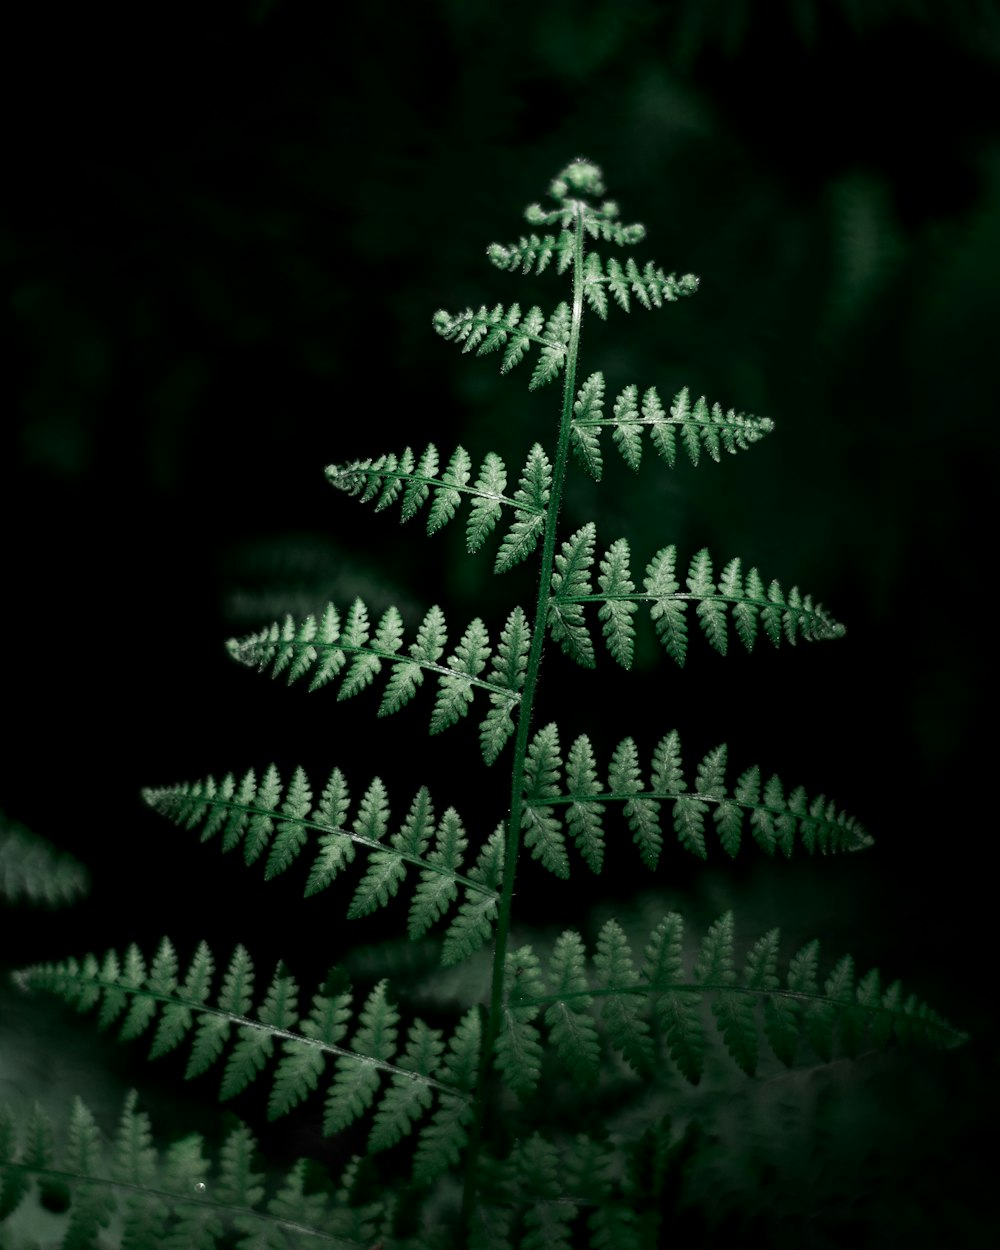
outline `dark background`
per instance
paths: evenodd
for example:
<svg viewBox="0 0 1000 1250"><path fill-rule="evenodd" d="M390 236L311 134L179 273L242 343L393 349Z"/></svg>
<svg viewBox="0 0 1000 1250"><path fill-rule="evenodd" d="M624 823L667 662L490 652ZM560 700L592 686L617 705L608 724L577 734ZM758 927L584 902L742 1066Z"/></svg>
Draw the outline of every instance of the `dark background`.
<svg viewBox="0 0 1000 1250"><path fill-rule="evenodd" d="M504 814L505 786L491 792L470 731L427 739L428 696L384 723L371 693L351 703L266 682L225 659L225 637L359 593L377 608L397 601L411 622L440 600L454 632L479 613L496 632L511 604L533 596L530 570L492 578L490 554L463 556L460 522L431 540L330 491L323 465L424 443L502 453L513 472L535 438L552 445L555 386L528 394L529 363L507 378L434 336L431 313L486 302L556 303L553 282L501 274L485 262L485 244L526 230L520 212L573 156L598 161L625 217L648 226L639 254L703 280L698 296L666 310L586 322L582 376L603 367L612 396L630 380L774 417L778 431L762 445L719 466L615 468L598 491L577 473L565 503L566 530L596 516L602 547L626 533L638 568L668 540L687 558L703 545L813 593L849 626L842 642L718 658L699 635L681 674L645 634L635 672L623 678L606 655L593 677L551 652L538 723L558 715L565 743L587 728L605 750L632 732L646 755L664 730L680 728L690 763L726 739L733 775L752 762L855 813L878 840L866 857L759 865L750 851L728 867L714 851L708 876L677 853L665 856L663 886L688 892L702 910L734 900L750 937L775 922L897 976L979 1039L938 1066L918 1125L887 1102L900 1134L925 1143L900 1189L949 1165L941 1226L979 1221L977 1157L987 1139L981 1085L994 1081L992 989L978 974L991 948L991 754L987 754L992 615L987 513L995 498L996 335L1000 317L1000 19L993 3L640 2L326 6L260 2L93 11L35 4L12 20L4 40L5 191L0 213L5 358L2 426L4 810L88 864L95 878L91 899L64 915L4 915L6 965L171 936L188 953L202 936L312 971L357 941L333 892L300 907L301 874L267 885L143 808L140 787L301 761L316 780L340 763L357 793L379 771L401 811L419 783L468 817L480 798L487 829ZM523 909L578 925L591 886L578 868L571 891L526 873ZM630 850L605 884L617 898L649 886Z"/></svg>

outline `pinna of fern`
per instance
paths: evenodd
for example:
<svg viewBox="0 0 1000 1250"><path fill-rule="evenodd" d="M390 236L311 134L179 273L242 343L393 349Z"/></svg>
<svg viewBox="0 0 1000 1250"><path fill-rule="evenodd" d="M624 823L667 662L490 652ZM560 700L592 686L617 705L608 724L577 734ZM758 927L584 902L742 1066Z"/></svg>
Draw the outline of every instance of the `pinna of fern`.
<svg viewBox="0 0 1000 1250"><path fill-rule="evenodd" d="M386 905L397 895L411 868L419 873L409 911L407 935L416 941L451 910L462 890L463 898L445 933L440 956L447 967L468 957L490 938L497 913L504 847L501 826L477 848L475 861L464 875L460 870L469 844L462 821L453 807L437 819L427 787L418 790L399 829L390 835L392 820L387 790L377 776L364 791L352 818L349 784L340 768L334 768L317 801L303 768L297 768L286 788L275 765L268 766L259 780L251 768L238 783L231 773L217 783L211 776L202 782L143 790L144 801L161 815L187 829L201 828L202 842L220 834L224 853L242 844L244 861L251 865L266 853L265 878L270 879L286 871L308 846L314 857L304 890L306 898L328 888L353 861L358 848L367 854L367 866L347 910L348 919L361 918Z"/></svg>
<svg viewBox="0 0 1000 1250"><path fill-rule="evenodd" d="M394 666L379 708L379 716L395 713L412 699L428 672L437 679L437 693L429 727L434 735L465 717L478 689L486 691L491 705L480 725L480 743L485 763L493 764L513 729L512 714L520 700L530 643L530 631L524 611L518 607L509 614L494 653L485 625L478 617L470 623L450 656L440 663L448 640L444 613L435 605L425 615L407 652L401 651L405 630L399 610L391 606L383 613L372 638L367 605L358 597L345 614L343 625L336 607L329 603L319 622L310 614L298 626L290 616L242 639L229 639L226 647L233 660L261 671L270 667L273 678L286 672L288 684L311 672L310 691L341 678L338 699L350 698L369 686L385 664Z"/></svg>
<svg viewBox="0 0 1000 1250"><path fill-rule="evenodd" d="M15 975L20 988L53 994L82 1012L98 1008L98 1026L103 1029L120 1020L120 1040L134 1040L155 1025L149 1058L157 1059L191 1039L185 1077L189 1080L224 1063L219 1098L231 1099L270 1069L269 1119L285 1115L324 1084L322 1129L325 1135L340 1133L371 1111L367 1147L370 1154L385 1150L413 1132L417 1137L413 1160L414 1176L424 1181L454 1165L466 1139L480 1043L479 1010L468 1010L448 1036L417 1018L409 1026L404 1043L400 1037L400 1016L384 980L375 985L358 1010L353 1009L351 988L336 970L312 997L308 1012L300 1011L297 981L280 964L259 1004L254 1008L254 965L248 951L239 945L228 962L218 993L211 997L216 964L209 946L201 942L185 974L181 971L173 944L165 937L149 965L134 944L122 956L115 952L24 968Z"/></svg>
<svg viewBox="0 0 1000 1250"><path fill-rule="evenodd" d="M0 1106L0 1218L12 1216L35 1189L50 1203L67 1210L68 1222L62 1245L68 1250L84 1250L104 1243L100 1236L115 1216L120 1221L121 1245L134 1250L215 1250L227 1245L240 1250L290 1250L307 1245L370 1245L384 1223L381 1203L352 1203L350 1174L346 1174L336 1194L314 1188L308 1162L300 1158L275 1185L256 1169L257 1141L242 1122L228 1132L212 1158L200 1134L191 1134L160 1152L154 1145L149 1117L139 1109L134 1091L127 1095L116 1130L109 1143L88 1107L81 1098L75 1098L61 1142L47 1112L38 1105L21 1128L8 1109Z"/></svg>
<svg viewBox="0 0 1000 1250"><path fill-rule="evenodd" d="M855 1056L864 1044L882 1049L893 1040L953 1048L966 1038L933 1010L894 983L883 990L877 969L856 980L852 958L844 955L820 981L818 941L810 942L793 956L779 976L779 931L771 930L751 946L737 971L733 913L722 915L705 934L692 968L685 967L683 918L668 912L648 935L640 966L622 926L613 918L602 926L590 961L581 934L568 929L556 940L546 966L529 945L507 953L507 987L492 1062L508 1087L523 1100L534 1094L546 1065L565 1066L579 1087L594 1085L606 1057L616 1051L642 1079L662 1079L668 1059L689 1082L699 1081L708 1044L702 1005L710 1004L721 1046L746 1074L756 1072L762 1041L784 1065L792 1065L802 1044L826 1062L837 1052ZM236 947L214 1002L209 1000L215 960L202 942L182 981L174 946L165 938L148 968L138 949L26 968L16 975L23 989L51 992L83 1012L98 1007L101 1028L120 1020L122 1040L135 1039L156 1023L150 1058L160 1057L191 1036L187 1078L217 1066L236 1032L223 1069L220 1097L231 1098L272 1067L269 1117L282 1116L325 1083L323 1133L333 1134L370 1115L368 1151L375 1154L415 1134L414 1177L423 1182L454 1166L466 1144L480 1057L480 1015L474 1006L461 1017L449 1037L416 1018L400 1048L400 1016L382 980L368 994L355 1019L349 986L335 973L313 997L309 1014L299 1015L298 986L280 964L258 1008L253 1009L253 963L244 948Z"/></svg>
<svg viewBox="0 0 1000 1250"><path fill-rule="evenodd" d="M144 801L177 826L200 830L203 843L220 834L224 853L241 845L247 865L263 859L266 880L285 872L308 848L313 860L304 889L306 898L330 886L362 850L368 863L347 910L348 919L361 918L388 904L398 893L411 869L419 873L409 912L407 935L416 941L452 908L461 889L465 896L443 939L442 960L448 966L471 954L489 938L496 917L503 860L503 827L498 827L477 850L475 862L465 875L460 870L469 844L463 822L453 807L437 820L428 788L420 787L400 827L390 835L392 820L388 793L380 777L372 779L351 817L350 787L341 769L334 768L317 801L303 768L297 767L286 787L273 763L258 777L250 768L238 783L234 776L143 790ZM721 846L733 858L739 851L747 818L754 842L770 856L779 850L789 857L797 841L810 854L867 849L873 841L862 825L821 794L810 800L800 785L788 794L776 773L763 783L758 766L745 769L731 789L726 780L727 750L725 743L707 753L697 767L693 790L687 787L678 732L666 733L652 752L648 785L643 779L638 748L630 736L615 747L603 783L588 735L577 736L563 761L557 727L553 722L534 733L526 754L522 820L525 846L548 870L563 878L570 875L567 834L593 873L602 871L605 846L604 819L608 805L620 806L647 868L655 870L660 860L668 818L681 846L702 858L707 857L706 818L710 812Z"/></svg>

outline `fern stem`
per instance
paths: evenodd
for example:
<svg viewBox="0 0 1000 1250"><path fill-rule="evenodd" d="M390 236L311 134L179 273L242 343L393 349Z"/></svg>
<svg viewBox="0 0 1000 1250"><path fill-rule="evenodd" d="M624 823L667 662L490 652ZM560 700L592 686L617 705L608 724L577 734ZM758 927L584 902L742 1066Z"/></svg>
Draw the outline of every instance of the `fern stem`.
<svg viewBox="0 0 1000 1250"><path fill-rule="evenodd" d="M486 1115L494 1046L499 1033L505 998L505 967L525 795L525 768L535 695L540 675L556 546L556 531L569 455L584 294L584 203L576 202L572 316L564 379L562 410L549 499L546 514L535 611L525 678L518 711L511 779L511 805L507 824L504 863L492 966L490 1005L483 1037L473 1119L469 1134L460 1223L462 1245L467 1241L476 1195L479 1161Z"/></svg>

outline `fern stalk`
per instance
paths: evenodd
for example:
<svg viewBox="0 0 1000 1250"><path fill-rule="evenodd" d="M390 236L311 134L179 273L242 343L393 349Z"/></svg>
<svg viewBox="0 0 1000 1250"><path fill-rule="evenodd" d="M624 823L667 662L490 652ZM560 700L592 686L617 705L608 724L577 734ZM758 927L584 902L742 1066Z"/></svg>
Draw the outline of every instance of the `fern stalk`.
<svg viewBox="0 0 1000 1250"><path fill-rule="evenodd" d="M580 337L583 317L584 214L579 202L574 200L575 224L572 316L564 379L562 410L550 494L546 513L533 626L525 680L517 713L511 781L511 803L506 832L504 867L495 933L489 1012L483 1036L475 1105L466 1160L460 1224L463 1237L467 1237L475 1204L483 1129L488 1113L488 1095L495 1042L498 1035L504 1002L506 958L525 795L525 769L534 701L540 674L546 634L546 625L557 538L557 524L569 455Z"/></svg>

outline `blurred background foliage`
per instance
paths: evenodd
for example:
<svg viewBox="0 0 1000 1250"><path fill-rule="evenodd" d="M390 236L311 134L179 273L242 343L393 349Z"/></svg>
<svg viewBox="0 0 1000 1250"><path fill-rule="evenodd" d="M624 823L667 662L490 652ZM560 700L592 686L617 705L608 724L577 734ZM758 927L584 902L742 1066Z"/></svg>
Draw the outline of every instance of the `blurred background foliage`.
<svg viewBox="0 0 1000 1250"><path fill-rule="evenodd" d="M484 788L472 733L426 738L426 704L380 723L370 695L351 705L269 685L228 664L221 640L278 616L361 594L376 607L395 600L414 617L441 598L455 630L479 613L492 625L532 591L530 572L492 578L488 556L464 557L458 525L429 541L330 492L323 465L412 445L499 451L516 467L534 439L551 440L556 389L527 394L527 376L459 355L432 334L434 308L561 299L552 281L504 276L485 263L485 244L522 233L521 211L576 154L598 161L626 219L647 224L643 254L703 280L698 297L662 312L586 322L584 372L604 368L612 393L631 380L670 396L680 387L778 422L766 443L721 466L613 470L599 489L578 475L565 502L567 527L595 515L603 544L627 534L639 567L663 542L733 556L813 593L849 626L844 642L720 660L701 639L678 674L646 638L630 678L604 664L587 679L553 654L538 714L551 719L567 691L591 698L590 712L558 713L566 738L587 727L607 748L631 731L647 752L663 730L679 726L691 761L725 738L734 771L754 762L855 812L878 839L875 853L846 862L698 867L672 860L669 878L768 926L792 906L804 932L894 972L982 1038L995 1012L975 977L994 895L981 835L989 830L989 554L999 392L994 354L1000 316L1000 10L989 0L553 0L333 6L278 0L204 5L22 6L8 27L3 78L7 185L0 209L6 359L0 454L5 542L3 808L91 867L94 893L67 923L6 917L5 965L161 936L252 943L262 913L297 918L277 955L329 963L344 928L338 903L291 912L301 880L262 885L143 810L138 788L254 766L306 764L317 781L336 762L360 788L379 770L401 810L420 783L467 815ZM935 1101L927 1132L950 1159L977 1148L979 1122ZM557 922L579 911L579 892L562 909L544 889L544 914ZM634 886L629 870L611 883L623 898ZM440 779L443 760L461 774L454 786Z"/></svg>

